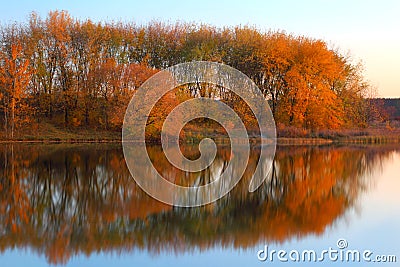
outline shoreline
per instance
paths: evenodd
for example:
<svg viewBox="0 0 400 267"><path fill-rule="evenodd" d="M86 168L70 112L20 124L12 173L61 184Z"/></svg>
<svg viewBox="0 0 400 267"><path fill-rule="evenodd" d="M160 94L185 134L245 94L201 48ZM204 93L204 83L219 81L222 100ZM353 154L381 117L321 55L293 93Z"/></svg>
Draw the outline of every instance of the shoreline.
<svg viewBox="0 0 400 267"><path fill-rule="evenodd" d="M298 137L278 137L276 140L276 144L281 146L290 145L320 145L343 144L400 144L400 136L349 136L351 137L331 138ZM40 138L36 139L28 138L17 138L15 139L0 139L0 144L77 144L85 143L89 144L104 143L121 143L123 142L121 138L49 138ZM216 143L221 144L229 143L227 138L216 138ZM250 138L250 144L256 144L261 143L256 138ZM197 144L196 140L186 140L186 142L182 142L182 144ZM161 143L159 142L147 141L147 143L156 145Z"/></svg>

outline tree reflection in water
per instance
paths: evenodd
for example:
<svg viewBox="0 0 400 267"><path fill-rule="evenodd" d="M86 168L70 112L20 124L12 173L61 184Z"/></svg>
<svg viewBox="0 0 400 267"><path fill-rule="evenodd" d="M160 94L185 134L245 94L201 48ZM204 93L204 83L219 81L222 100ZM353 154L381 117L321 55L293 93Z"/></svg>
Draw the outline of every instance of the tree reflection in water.
<svg viewBox="0 0 400 267"><path fill-rule="evenodd" d="M353 206L361 192L369 187L368 175L396 148L384 146L374 147L292 146L278 147L273 165L273 170L260 188L254 193L248 193L248 186L258 160L257 147L253 150L244 176L236 187L226 196L212 204L197 208L174 208L154 200L141 190L133 181L126 166L120 145L3 145L0 149L0 251L17 247L28 247L40 254L44 253L50 263L65 263L74 255L83 253L87 255L101 251L129 251L133 249L143 249L155 254L163 250L179 252L210 248L214 246L247 248L262 242L282 242L291 238L323 233L326 228L345 215L346 210ZM148 147L148 152L158 171L173 182L184 185L203 184L213 180L223 171L232 156L228 148L220 147L215 161L210 168L199 173L184 173L169 165L159 146ZM181 147L187 158L196 158L198 152L196 147Z"/></svg>

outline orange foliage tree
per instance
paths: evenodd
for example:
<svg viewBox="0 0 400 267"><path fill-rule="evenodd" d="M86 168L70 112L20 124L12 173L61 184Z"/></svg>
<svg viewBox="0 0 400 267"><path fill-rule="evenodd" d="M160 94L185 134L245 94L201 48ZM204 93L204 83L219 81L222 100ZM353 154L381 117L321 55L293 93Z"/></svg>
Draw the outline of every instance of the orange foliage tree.
<svg viewBox="0 0 400 267"><path fill-rule="evenodd" d="M17 42L11 44L10 47L0 50L0 62L2 62L2 66L0 66L0 96L1 106L3 107L4 121L4 128L6 133L12 138L14 137L14 133L17 125L23 122L27 115L26 113L26 109L24 101L27 94L27 86L30 81L31 73L29 69L29 59L25 59L24 56L21 44Z"/></svg>

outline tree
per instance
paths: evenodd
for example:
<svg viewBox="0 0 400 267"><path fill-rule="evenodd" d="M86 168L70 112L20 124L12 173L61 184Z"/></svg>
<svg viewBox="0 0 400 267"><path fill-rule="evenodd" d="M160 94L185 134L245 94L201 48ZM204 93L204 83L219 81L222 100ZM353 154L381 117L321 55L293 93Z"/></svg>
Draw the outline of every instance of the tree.
<svg viewBox="0 0 400 267"><path fill-rule="evenodd" d="M12 43L10 49L4 48L0 51L0 60L2 63L0 70L0 101L1 99L4 115L4 128L9 137L14 138L14 135L16 127L20 122L23 117L24 98L27 93L27 87L30 81L31 75L29 68L29 60L24 58L22 47L20 43L16 42L17 43Z"/></svg>

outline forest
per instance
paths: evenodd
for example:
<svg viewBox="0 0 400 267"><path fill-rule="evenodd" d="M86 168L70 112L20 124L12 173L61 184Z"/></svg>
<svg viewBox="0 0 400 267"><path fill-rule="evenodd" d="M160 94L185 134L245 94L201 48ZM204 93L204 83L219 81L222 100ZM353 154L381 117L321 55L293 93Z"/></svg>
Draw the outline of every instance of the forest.
<svg viewBox="0 0 400 267"><path fill-rule="evenodd" d="M135 91L145 80L160 70L179 63L196 60L221 62L241 71L253 80L269 103L279 129L291 127L313 131L322 129L333 130L366 127L371 119L371 102L365 100L370 96L371 88L363 76L363 67L351 58L322 40L290 34L283 31L262 31L252 27L244 26L218 28L210 25L190 23L166 23L154 21L144 25L138 25L132 22L94 22L90 20L79 20L72 17L65 11L51 11L45 19L32 12L27 22L0 26L0 127L4 129L3 138L15 138L25 129L34 132L44 123L67 129L88 129L120 132L126 107ZM153 112L162 111L162 105L178 105L167 101L203 96L184 89L185 98L166 97ZM234 99L233 104L239 111L243 101ZM161 118L162 114L153 113Z"/></svg>

